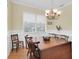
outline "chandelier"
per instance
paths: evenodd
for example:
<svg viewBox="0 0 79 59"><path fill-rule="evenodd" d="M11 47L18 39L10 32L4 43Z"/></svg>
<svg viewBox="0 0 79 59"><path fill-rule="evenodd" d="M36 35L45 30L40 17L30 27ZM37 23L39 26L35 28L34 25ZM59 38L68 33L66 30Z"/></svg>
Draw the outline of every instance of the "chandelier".
<svg viewBox="0 0 79 59"><path fill-rule="evenodd" d="M61 11L59 11L56 9L53 9L49 10L45 10L45 16L49 19L58 19L60 17L61 13Z"/></svg>

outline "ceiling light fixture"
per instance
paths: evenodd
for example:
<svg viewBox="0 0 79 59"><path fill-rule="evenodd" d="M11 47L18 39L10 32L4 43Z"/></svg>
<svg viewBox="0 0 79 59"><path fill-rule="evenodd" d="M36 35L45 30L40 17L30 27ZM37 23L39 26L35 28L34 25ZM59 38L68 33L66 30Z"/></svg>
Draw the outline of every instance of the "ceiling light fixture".
<svg viewBox="0 0 79 59"><path fill-rule="evenodd" d="M45 16L49 19L58 19L60 17L61 13L62 12L56 9L52 9L50 10L45 10Z"/></svg>

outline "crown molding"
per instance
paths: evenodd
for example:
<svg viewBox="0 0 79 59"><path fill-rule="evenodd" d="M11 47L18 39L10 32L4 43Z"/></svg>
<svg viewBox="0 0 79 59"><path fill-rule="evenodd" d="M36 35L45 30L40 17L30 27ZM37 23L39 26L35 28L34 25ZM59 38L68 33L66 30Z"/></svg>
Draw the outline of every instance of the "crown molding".
<svg viewBox="0 0 79 59"><path fill-rule="evenodd" d="M32 6L32 5L27 3L19 2L15 0L11 0L12 3L15 4L21 5L32 8L42 11L46 10L41 8L40 8Z"/></svg>

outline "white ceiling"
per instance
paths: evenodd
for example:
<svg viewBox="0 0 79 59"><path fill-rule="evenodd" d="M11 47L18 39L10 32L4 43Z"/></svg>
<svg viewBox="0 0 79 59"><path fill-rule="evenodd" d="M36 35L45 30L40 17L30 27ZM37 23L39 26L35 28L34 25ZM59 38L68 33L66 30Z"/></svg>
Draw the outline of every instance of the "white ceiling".
<svg viewBox="0 0 79 59"><path fill-rule="evenodd" d="M70 3L72 3L72 0L10 0L14 3L21 4L28 6L29 6L43 10L51 8L60 8Z"/></svg>

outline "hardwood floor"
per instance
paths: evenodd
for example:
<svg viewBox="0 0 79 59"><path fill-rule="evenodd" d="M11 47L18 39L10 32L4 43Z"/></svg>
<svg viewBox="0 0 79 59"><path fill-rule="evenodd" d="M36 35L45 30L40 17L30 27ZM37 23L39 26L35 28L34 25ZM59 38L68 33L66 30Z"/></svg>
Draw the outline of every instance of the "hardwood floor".
<svg viewBox="0 0 79 59"><path fill-rule="evenodd" d="M9 59L28 59L27 56L27 52L28 50L24 48L20 48L17 52L15 51L11 52L8 58Z"/></svg>
<svg viewBox="0 0 79 59"><path fill-rule="evenodd" d="M27 51L28 51L28 49L22 48L19 49L17 52L16 51L14 51L10 53L9 57L8 57L8 59L28 59L28 57L27 57ZM66 41L65 40L52 40L51 42L47 43L44 44L44 42L40 43L39 46L41 50L43 50L52 47L52 46L55 46L60 44L66 43ZM51 42L53 42L51 43Z"/></svg>

